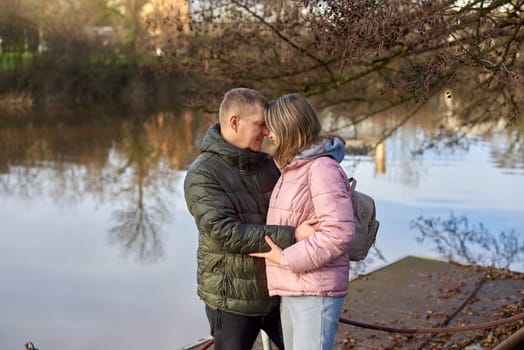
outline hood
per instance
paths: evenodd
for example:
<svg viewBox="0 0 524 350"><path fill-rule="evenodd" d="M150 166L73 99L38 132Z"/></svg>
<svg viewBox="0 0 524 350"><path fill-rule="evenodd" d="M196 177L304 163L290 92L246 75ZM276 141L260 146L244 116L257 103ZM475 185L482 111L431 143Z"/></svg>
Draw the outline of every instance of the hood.
<svg viewBox="0 0 524 350"><path fill-rule="evenodd" d="M334 159L339 163L344 159L345 153L345 147L344 143L341 139L337 137L333 137L332 139L326 138L322 139L322 145L317 144L303 151L294 158L294 160L301 159L310 159L317 158L323 156L328 156Z"/></svg>

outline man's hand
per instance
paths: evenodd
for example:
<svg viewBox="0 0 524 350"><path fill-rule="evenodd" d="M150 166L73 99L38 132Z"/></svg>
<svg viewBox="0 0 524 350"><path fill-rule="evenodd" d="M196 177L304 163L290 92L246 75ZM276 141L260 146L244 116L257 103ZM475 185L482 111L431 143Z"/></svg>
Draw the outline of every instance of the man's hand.
<svg viewBox="0 0 524 350"><path fill-rule="evenodd" d="M298 241L302 240L308 237L316 232L318 228L318 224L319 222L318 218L314 217L314 218L309 219L300 224L295 230L295 240Z"/></svg>
<svg viewBox="0 0 524 350"><path fill-rule="evenodd" d="M269 236L264 236L265 240L267 243L271 248L272 249L268 252L262 253L251 253L248 255L255 257L264 258L271 262L276 264L280 264L280 262L283 250L277 245L275 244Z"/></svg>

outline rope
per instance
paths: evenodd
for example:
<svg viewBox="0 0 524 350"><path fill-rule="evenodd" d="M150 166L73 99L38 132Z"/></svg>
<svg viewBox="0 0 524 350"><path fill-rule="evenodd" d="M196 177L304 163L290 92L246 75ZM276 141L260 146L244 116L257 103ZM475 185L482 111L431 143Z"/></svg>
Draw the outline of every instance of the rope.
<svg viewBox="0 0 524 350"><path fill-rule="evenodd" d="M448 326L451 321L462 311L471 300L475 297L477 293L481 288L487 280L487 276L493 272L493 266L490 266L485 272L481 279L477 283L475 287L469 295L453 313L446 318L447 319L438 326L443 327ZM437 333L434 333L424 341L416 350L421 350L426 348L428 344L430 344L433 340Z"/></svg>
<svg viewBox="0 0 524 350"><path fill-rule="evenodd" d="M524 312L516 315L498 320L477 324L471 325L452 327L419 328L410 328L406 329L383 326L364 323L343 318L339 318L339 322L346 324L374 330L383 331L394 333L413 334L442 333L453 333L474 330L488 328L508 323L519 321L524 319Z"/></svg>
<svg viewBox="0 0 524 350"><path fill-rule="evenodd" d="M207 341L198 348L198 350L205 350L210 348L214 343L214 339L210 339Z"/></svg>

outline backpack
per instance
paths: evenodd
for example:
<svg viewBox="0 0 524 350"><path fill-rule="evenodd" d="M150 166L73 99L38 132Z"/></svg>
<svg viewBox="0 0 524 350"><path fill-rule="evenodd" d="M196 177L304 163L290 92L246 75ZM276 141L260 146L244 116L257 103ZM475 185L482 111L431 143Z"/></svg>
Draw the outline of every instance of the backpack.
<svg viewBox="0 0 524 350"><path fill-rule="evenodd" d="M376 218L376 209L374 199L368 195L355 190L357 182L355 178L351 177L348 179L351 190L351 197L354 213L355 232L349 248L349 253L350 261L359 261L365 259L371 246L374 244L379 227L379 222Z"/></svg>

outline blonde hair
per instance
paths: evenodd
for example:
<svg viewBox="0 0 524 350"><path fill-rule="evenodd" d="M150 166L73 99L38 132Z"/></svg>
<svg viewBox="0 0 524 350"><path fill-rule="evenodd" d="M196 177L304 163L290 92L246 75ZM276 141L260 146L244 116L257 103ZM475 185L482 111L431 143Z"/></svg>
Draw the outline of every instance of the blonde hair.
<svg viewBox="0 0 524 350"><path fill-rule="evenodd" d="M314 108L306 97L296 93L292 93L280 97L271 102L265 112L265 120L267 128L276 135L276 143L274 153L274 157L280 166L285 166L298 154L313 144L320 142L321 124Z"/></svg>

